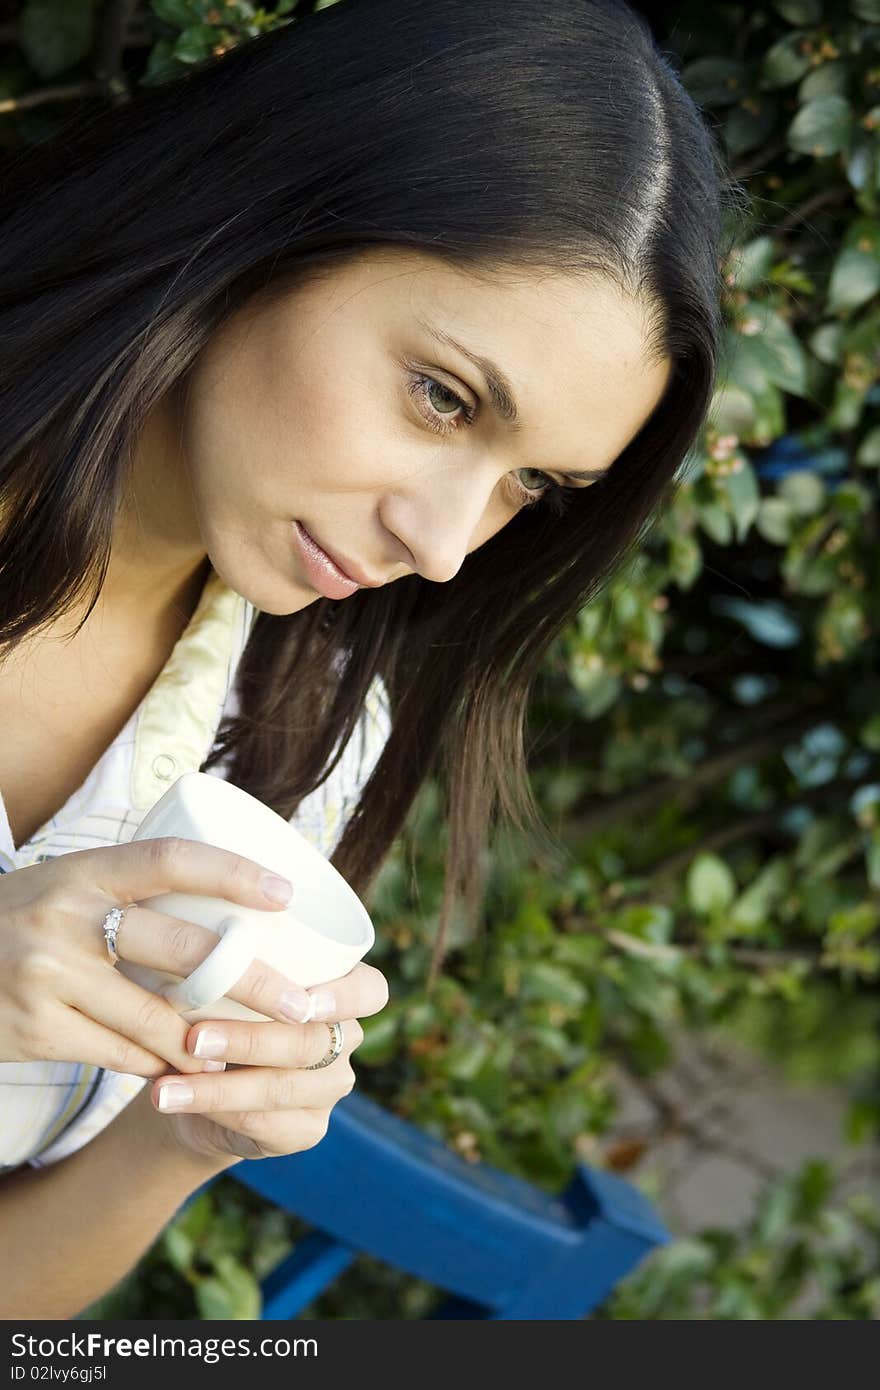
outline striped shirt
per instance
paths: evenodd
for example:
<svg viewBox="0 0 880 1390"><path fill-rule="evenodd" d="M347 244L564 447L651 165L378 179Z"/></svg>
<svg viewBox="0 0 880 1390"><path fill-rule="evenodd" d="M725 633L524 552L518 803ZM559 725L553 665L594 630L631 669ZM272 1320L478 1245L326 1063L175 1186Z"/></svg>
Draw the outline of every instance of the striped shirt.
<svg viewBox="0 0 880 1390"><path fill-rule="evenodd" d="M211 750L222 718L240 712L235 676L258 610L210 570L196 610L158 677L124 727L62 809L16 850L0 793L0 874L78 850L128 842L148 810L181 774L199 769ZM0 1062L0 1173L26 1163L38 1168L65 1158L95 1137L147 1083L147 1078L113 1072L85 1062ZM290 822L330 859L390 733L390 716L385 685L377 676L369 689L359 722L334 772L300 803ZM228 759L207 770L207 774L226 777Z"/></svg>

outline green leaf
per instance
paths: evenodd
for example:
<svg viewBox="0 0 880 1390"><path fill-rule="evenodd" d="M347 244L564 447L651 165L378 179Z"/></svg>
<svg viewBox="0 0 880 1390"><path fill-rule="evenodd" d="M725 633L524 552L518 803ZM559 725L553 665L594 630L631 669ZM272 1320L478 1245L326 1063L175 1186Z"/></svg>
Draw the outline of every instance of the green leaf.
<svg viewBox="0 0 880 1390"><path fill-rule="evenodd" d="M869 1100L855 1100L849 1107L846 1118L845 1137L849 1143L859 1145L877 1137L880 1132L880 1103Z"/></svg>
<svg viewBox="0 0 880 1390"><path fill-rule="evenodd" d="M670 1289L676 1286L690 1285L709 1274L716 1262L714 1251L708 1243L694 1238L687 1238L678 1241L660 1251L657 1258L652 1261L650 1283L653 1295L658 1301L667 1296Z"/></svg>
<svg viewBox="0 0 880 1390"><path fill-rule="evenodd" d="M649 904L647 905L632 905L623 910L615 919L615 928L627 934L657 944L664 944L670 941L674 924L674 916L670 908L661 904Z"/></svg>
<svg viewBox="0 0 880 1390"><path fill-rule="evenodd" d="M223 1254L217 1259L216 1272L218 1277L222 1282L229 1295L230 1317L241 1320L256 1320L260 1318L262 1309L262 1300L260 1287L253 1274L230 1254Z"/></svg>
<svg viewBox="0 0 880 1390"><path fill-rule="evenodd" d="M692 910L703 916L712 916L725 910L730 906L736 896L736 881L727 864L716 855L709 853L700 853L689 866L686 883L687 897Z"/></svg>
<svg viewBox="0 0 880 1390"><path fill-rule="evenodd" d="M880 425L874 425L873 430L869 430L856 450L855 457L856 463L861 463L862 468L880 468Z"/></svg>
<svg viewBox="0 0 880 1390"><path fill-rule="evenodd" d="M773 9L792 25L804 26L818 23L821 18L822 12L821 0L773 0Z"/></svg>
<svg viewBox="0 0 880 1390"><path fill-rule="evenodd" d="M820 325L808 340L811 350L819 360L829 365L837 365L841 356L844 325L838 321Z"/></svg>
<svg viewBox="0 0 880 1390"><path fill-rule="evenodd" d="M18 42L33 71L45 81L69 70L86 57L90 50L92 39L94 0L27 0L19 17Z"/></svg>
<svg viewBox="0 0 880 1390"><path fill-rule="evenodd" d="M777 262L771 273L769 282L808 296L814 296L818 290L813 275L808 273L795 262L794 258L788 258Z"/></svg>
<svg viewBox="0 0 880 1390"><path fill-rule="evenodd" d="M833 311L853 309L873 298L880 288L880 260L875 252L868 253L855 247L848 247L840 252L833 265L828 294L828 308Z"/></svg>
<svg viewBox="0 0 880 1390"><path fill-rule="evenodd" d="M822 478L816 473L806 470L795 470L785 476L779 484L779 494L787 503L797 516L813 516L821 510L826 500L826 487Z"/></svg>
<svg viewBox="0 0 880 1390"><path fill-rule="evenodd" d="M669 550L669 564L673 579L680 589L688 590L697 579L702 569L702 554L699 544L692 536L685 534L672 535Z"/></svg>
<svg viewBox="0 0 880 1390"><path fill-rule="evenodd" d="M581 1008L587 999L585 988L570 972L549 962L538 962L524 967L521 976L521 996L524 1000L531 1001L539 1000L564 1004L573 1008Z"/></svg>
<svg viewBox="0 0 880 1390"><path fill-rule="evenodd" d="M574 662L570 666L571 677L580 697L580 708L587 719L596 719L614 704L620 692L621 684L618 677L606 669L586 669Z"/></svg>
<svg viewBox="0 0 880 1390"><path fill-rule="evenodd" d="M744 931L752 932L767 924L774 908L789 889L791 873L787 860L776 858L765 865L754 880L735 902L730 913L730 921L732 925Z"/></svg>
<svg viewBox="0 0 880 1390"><path fill-rule="evenodd" d="M154 13L161 21L177 29L182 30L199 21L202 17L199 13L197 5L191 0L152 0L151 6Z"/></svg>
<svg viewBox="0 0 880 1390"><path fill-rule="evenodd" d="M189 1271L192 1266L194 1250L194 1243L187 1234L175 1225L170 1225L163 1234L162 1241L165 1254L173 1266L182 1272Z"/></svg>
<svg viewBox="0 0 880 1390"><path fill-rule="evenodd" d="M860 741L869 749L876 752L880 752L880 713L871 717L861 728L859 734Z"/></svg>
<svg viewBox="0 0 880 1390"><path fill-rule="evenodd" d="M390 1060L394 1053L400 1019L398 1013L389 1015L387 1007L382 1013L362 1020L364 1038L358 1048L358 1061L373 1065Z"/></svg>
<svg viewBox="0 0 880 1390"><path fill-rule="evenodd" d="M803 48L806 37L803 33L797 32L788 35L773 45L765 54L762 66L762 78L764 85L773 88L779 88L791 85L802 78L811 67L810 56Z"/></svg>
<svg viewBox="0 0 880 1390"><path fill-rule="evenodd" d="M880 23L880 0L849 0L849 7L855 15L872 23Z"/></svg>
<svg viewBox="0 0 880 1390"><path fill-rule="evenodd" d="M218 41L214 26L195 24L183 30L173 46L172 51L174 58L183 63L190 64L198 64L210 57L214 44Z"/></svg>
<svg viewBox="0 0 880 1390"><path fill-rule="evenodd" d="M846 162L846 173L851 186L858 191L880 189L880 153L877 142L869 137L866 132L856 130ZM869 114L877 125L880 121L880 107L875 107Z"/></svg>
<svg viewBox="0 0 880 1390"><path fill-rule="evenodd" d="M191 1241L196 1242L200 1241L210 1227L214 1213L214 1201L210 1191L203 1191L193 1198L177 1216L174 1222L174 1226L185 1233Z"/></svg>
<svg viewBox="0 0 880 1390"><path fill-rule="evenodd" d="M870 887L875 891L880 890L880 836L875 835L868 843L865 851L866 869L867 876Z"/></svg>
<svg viewBox="0 0 880 1390"><path fill-rule="evenodd" d="M880 904L866 901L858 904L853 907L833 913L828 923L828 936L832 938L845 935L855 941L865 941L880 927Z"/></svg>
<svg viewBox="0 0 880 1390"><path fill-rule="evenodd" d="M145 70L140 79L140 85L144 87L155 87L179 75L182 70L180 66L173 57L174 40L160 39L153 47L150 52Z"/></svg>
<svg viewBox="0 0 880 1390"><path fill-rule="evenodd" d="M826 424L834 431L848 430L857 426L863 413L868 388L862 385L854 386L842 376L835 383L831 407L826 417Z"/></svg>
<svg viewBox="0 0 880 1390"><path fill-rule="evenodd" d="M743 459L741 468L719 480L723 485L730 503L736 529L736 538L740 543L744 540L757 515L761 501L761 497L755 472L751 465Z"/></svg>
<svg viewBox="0 0 880 1390"><path fill-rule="evenodd" d="M761 1199L755 1221L755 1232L760 1242L771 1246L777 1243L788 1230L793 1220L797 1201L797 1194L793 1179L787 1176L777 1180L766 1190Z"/></svg>
<svg viewBox="0 0 880 1390"><path fill-rule="evenodd" d="M802 106L788 130L788 145L792 150L819 158L840 152L849 145L853 128L853 110L846 98L840 95L833 94L816 98Z"/></svg>
<svg viewBox="0 0 880 1390"><path fill-rule="evenodd" d="M699 58L688 64L681 73L682 82L696 102L702 106L715 106L731 104L740 100L745 86L747 72L743 63L733 59L714 57Z"/></svg>
<svg viewBox="0 0 880 1390"><path fill-rule="evenodd" d="M195 1297L200 1317L206 1320L228 1320L233 1318L233 1296L231 1292L221 1280L209 1276L198 1281L195 1290Z"/></svg>
<svg viewBox="0 0 880 1390"><path fill-rule="evenodd" d="M771 439L784 432L784 418L780 390L801 396L806 394L808 385L806 356L803 347L786 322L766 303L751 301L743 310L742 331L733 333L724 339L722 369L725 386L735 385L749 393L753 400L759 432Z"/></svg>
<svg viewBox="0 0 880 1390"><path fill-rule="evenodd" d="M776 255L774 240L769 236L761 236L735 248L729 258L729 268L733 275L736 287L742 290L751 290L763 283L768 277Z"/></svg>
<svg viewBox="0 0 880 1390"><path fill-rule="evenodd" d="M494 1040L488 1036L473 1036L457 1042L448 1049L445 1061L445 1073L457 1080L472 1081L492 1054Z"/></svg>
<svg viewBox="0 0 880 1390"><path fill-rule="evenodd" d="M745 388L732 383L727 379L714 393L709 414L710 421L720 434L734 434L740 438L750 437L756 423L756 410L754 398Z"/></svg>
<svg viewBox="0 0 880 1390"><path fill-rule="evenodd" d="M699 514L700 524L705 532L717 543L721 545L729 544L733 535L733 525L731 515L718 503L711 503L700 508Z"/></svg>
<svg viewBox="0 0 880 1390"><path fill-rule="evenodd" d="M751 435L747 436L744 442L764 447L785 433L785 417L784 400L781 390L772 382L767 382L763 389L755 394L756 417L754 430Z"/></svg>
<svg viewBox="0 0 880 1390"><path fill-rule="evenodd" d="M755 641L768 646L782 649L797 646L801 639L801 626L792 611L776 600L767 600L756 602L745 600L733 595L715 595L711 604L713 611L722 613L741 623Z"/></svg>
<svg viewBox="0 0 880 1390"><path fill-rule="evenodd" d="M766 94L748 96L746 100L731 107L725 119L722 133L730 156L737 156L756 148L764 142L773 130L779 118L778 105Z"/></svg>
<svg viewBox="0 0 880 1390"><path fill-rule="evenodd" d="M763 311L761 328L755 339L769 356L768 373L772 381L784 391L801 396L807 392L806 359L802 345L787 322L777 313L769 310L769 306Z"/></svg>
<svg viewBox="0 0 880 1390"><path fill-rule="evenodd" d="M826 62L806 75L800 85L798 94L801 105L817 97L834 94L845 95L847 90L852 73L850 65L844 60L838 60Z"/></svg>
<svg viewBox="0 0 880 1390"><path fill-rule="evenodd" d="M784 546L791 539L794 517L791 507L784 499L777 497L768 497L761 500L756 519L756 528L761 536L773 544Z"/></svg>

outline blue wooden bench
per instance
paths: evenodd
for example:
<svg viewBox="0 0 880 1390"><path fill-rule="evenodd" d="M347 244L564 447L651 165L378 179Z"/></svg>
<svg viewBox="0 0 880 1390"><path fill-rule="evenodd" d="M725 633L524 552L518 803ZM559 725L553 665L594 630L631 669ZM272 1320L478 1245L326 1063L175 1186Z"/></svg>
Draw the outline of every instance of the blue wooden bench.
<svg viewBox="0 0 880 1390"><path fill-rule="evenodd" d="M469 1164L441 1142L356 1092L335 1105L326 1137L311 1150L279 1158L240 1162L225 1173L314 1228L263 1282L263 1319L294 1318L363 1252L429 1282L450 1295L432 1316L445 1318L578 1319L596 1307L647 1252L669 1238L652 1206L636 1188L611 1174L581 1165L569 1187L558 1197L485 1164Z"/></svg>

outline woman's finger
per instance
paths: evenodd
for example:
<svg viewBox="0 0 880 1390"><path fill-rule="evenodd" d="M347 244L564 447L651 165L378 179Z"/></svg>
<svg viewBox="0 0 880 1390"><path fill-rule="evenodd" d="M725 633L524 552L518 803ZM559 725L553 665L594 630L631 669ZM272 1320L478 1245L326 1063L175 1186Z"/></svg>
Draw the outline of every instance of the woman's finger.
<svg viewBox="0 0 880 1390"><path fill-rule="evenodd" d="M310 1023L293 1027L288 1023L222 1020L200 1021L191 1027L186 1040L188 1050L194 1058L219 1060L241 1066L270 1067L289 1069L309 1067L326 1055L330 1044L330 1032L326 1022ZM363 1030L356 1018L343 1023L345 1051L352 1052L363 1039Z"/></svg>
<svg viewBox="0 0 880 1390"><path fill-rule="evenodd" d="M366 1017L380 1010L388 1000L388 989L384 976L373 967L360 963L344 978L308 990L261 960L254 960L228 994L229 998L271 1019L284 1022L300 1022L315 1019L337 1021L345 1017ZM122 961L166 972L184 978L203 962L218 943L217 935L208 928L134 904L128 910L117 937L117 951ZM283 922L279 919L278 929L283 931ZM178 1065L169 1055L168 1062Z"/></svg>
<svg viewBox="0 0 880 1390"><path fill-rule="evenodd" d="M211 1114L218 1112L255 1112L326 1107L351 1092L355 1078L349 1059L351 1050L346 1037L346 1045L338 1057L327 1066L315 1071L257 1067L243 1067L216 1073L191 1073L185 1076L165 1075L153 1083L151 1096L154 1106L163 1113L184 1111ZM343 1029L355 1024L355 1019L343 1022ZM326 1055L330 1043L327 1037L322 1055Z"/></svg>
<svg viewBox="0 0 880 1390"><path fill-rule="evenodd" d="M215 897L250 907L277 911L282 904L277 896L278 876L256 861L213 845L176 836L162 836L81 851L72 851L60 857L64 862L63 868L49 870L60 877L79 880L91 890L98 886L111 903L143 902L169 892Z"/></svg>
<svg viewBox="0 0 880 1390"><path fill-rule="evenodd" d="M116 1041L114 1049L117 1055L128 1056L127 1049L132 1048L134 1059L141 1050L151 1058L165 1059L158 1069L167 1073L169 1066L185 1072L197 1070L200 1064L185 1047L189 1025L164 998L136 984L114 969L108 971L100 992L95 992L90 978L73 973L65 983L64 1000L75 1009L104 1027ZM156 1075L151 1059L149 1072L104 1062L111 1070L134 1071L143 1075Z"/></svg>
<svg viewBox="0 0 880 1390"><path fill-rule="evenodd" d="M58 1024L47 1032L41 1046L41 1058L50 1061L83 1063L111 1071L137 1075L147 1078L160 1076L168 1072L168 1062L166 1058L143 1048L129 1038L89 1018L75 1008L65 1010Z"/></svg>
<svg viewBox="0 0 880 1390"><path fill-rule="evenodd" d="M164 1117L164 1123L174 1132L186 1150L226 1158L230 1155L246 1159L259 1159L301 1152L320 1143L326 1135L335 1099L315 1108L303 1107L298 1109L257 1112L215 1112L211 1114L172 1112Z"/></svg>
<svg viewBox="0 0 880 1390"><path fill-rule="evenodd" d="M311 1004L310 1010L301 1021L306 1022L313 1020L338 1021L348 1017L369 1017L379 1012L387 1004L389 996L388 984L383 974L377 968L360 961L346 976L312 988L307 991Z"/></svg>

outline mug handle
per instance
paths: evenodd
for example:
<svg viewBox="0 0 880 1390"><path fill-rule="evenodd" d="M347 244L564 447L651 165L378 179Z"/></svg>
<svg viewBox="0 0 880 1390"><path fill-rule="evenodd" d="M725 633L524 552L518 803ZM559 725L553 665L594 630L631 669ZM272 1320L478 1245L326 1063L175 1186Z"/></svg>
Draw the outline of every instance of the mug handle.
<svg viewBox="0 0 880 1390"><path fill-rule="evenodd" d="M254 930L251 923L233 914L222 920L217 929L219 941L203 962L186 977L161 989L160 993L179 1012L210 1006L224 997L237 983L255 958Z"/></svg>

